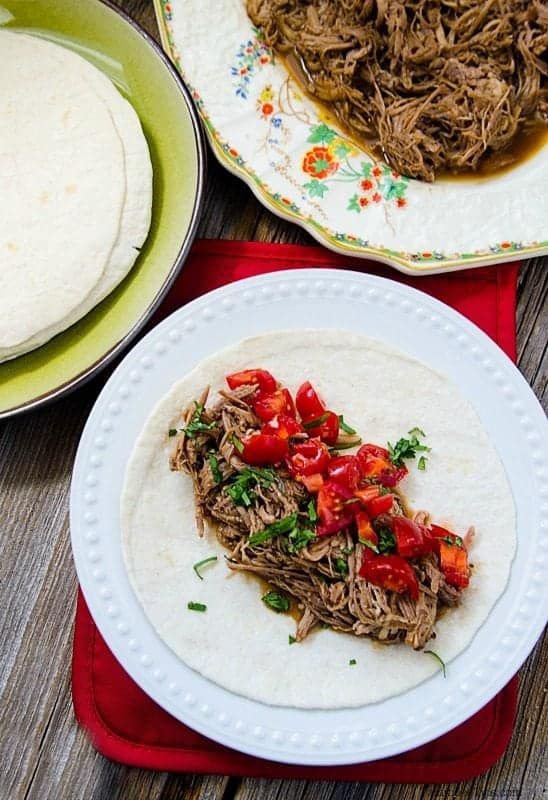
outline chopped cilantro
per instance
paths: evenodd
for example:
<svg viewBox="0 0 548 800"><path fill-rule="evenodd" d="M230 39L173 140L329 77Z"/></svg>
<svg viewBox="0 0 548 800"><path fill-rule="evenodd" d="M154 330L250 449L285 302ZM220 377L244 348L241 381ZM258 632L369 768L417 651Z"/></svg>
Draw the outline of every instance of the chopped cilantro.
<svg viewBox="0 0 548 800"><path fill-rule="evenodd" d="M278 478L275 470L268 468L247 467L234 476L224 490L231 498L236 505L249 507L255 498L255 494L254 489L259 486L267 488Z"/></svg>
<svg viewBox="0 0 548 800"><path fill-rule="evenodd" d="M339 443L335 445L327 448L331 454L332 454L337 452L341 450L345 450L353 448L357 446L362 443L362 438L358 437L351 442Z"/></svg>
<svg viewBox="0 0 548 800"><path fill-rule="evenodd" d="M349 665L353 666L357 664L357 660L353 658L349 660Z"/></svg>
<svg viewBox="0 0 548 800"><path fill-rule="evenodd" d="M302 424L305 429L310 429L320 425L328 419L330 412L326 412L318 417L308 421L307 423L303 422Z"/></svg>
<svg viewBox="0 0 548 800"><path fill-rule="evenodd" d="M346 555L348 555L352 553L354 548L352 547L344 547L346 548L342 548L342 553Z"/></svg>
<svg viewBox="0 0 548 800"><path fill-rule="evenodd" d="M336 571L341 575L348 575L349 570L347 560L340 558L336 558L334 562L334 566Z"/></svg>
<svg viewBox="0 0 548 800"><path fill-rule="evenodd" d="M207 606L205 604L197 602L189 601L187 605L188 609L193 611L204 612L207 610Z"/></svg>
<svg viewBox="0 0 548 800"><path fill-rule="evenodd" d="M338 416L340 429L344 431L346 433L351 435L355 435L357 433L355 429L354 429L346 423L345 422L342 414Z"/></svg>
<svg viewBox="0 0 548 800"><path fill-rule="evenodd" d="M395 467L401 467L404 459L414 459L417 452L430 452L431 448L421 444L416 435L418 433L423 436L426 436L419 428L413 428L408 432L411 438L400 438L394 446L388 441L388 448L391 460ZM423 466L418 466L421 470L425 469L425 459L423 455Z"/></svg>
<svg viewBox="0 0 548 800"><path fill-rule="evenodd" d="M241 454L244 450L244 446L242 442L236 435L232 434L231 438L234 446L237 451Z"/></svg>
<svg viewBox="0 0 548 800"><path fill-rule="evenodd" d="M176 430L178 429L172 428L170 430L169 428L168 435L169 437L173 437L177 435L178 431Z"/></svg>
<svg viewBox="0 0 548 800"><path fill-rule="evenodd" d="M214 479L216 483L222 482L223 478L222 473L219 467L218 460L214 452L210 451L208 455L208 460L211 470Z"/></svg>
<svg viewBox="0 0 548 800"><path fill-rule="evenodd" d="M463 541L461 537L455 535L454 538L448 535L439 538L446 543L451 546L463 547Z"/></svg>
<svg viewBox="0 0 548 800"><path fill-rule="evenodd" d="M255 546L261 544L275 537L286 533L288 538L283 540L284 550L289 553L294 554L304 547L311 541L315 539L316 535L315 531L302 527L298 521L298 514L294 513L286 517L271 524L261 531L251 535L248 540L248 545Z"/></svg>
<svg viewBox="0 0 548 800"><path fill-rule="evenodd" d="M297 642L297 639L293 636L290 634L289 633L288 640L289 645L290 645Z"/></svg>
<svg viewBox="0 0 548 800"><path fill-rule="evenodd" d="M308 543L316 538L315 532L305 528L300 528L297 524L289 534L287 551L292 554L298 552L301 548L305 547Z"/></svg>
<svg viewBox="0 0 548 800"><path fill-rule="evenodd" d="M382 527L378 533L378 552L382 554L386 554L395 548L396 542L393 533L388 528Z"/></svg>
<svg viewBox="0 0 548 800"><path fill-rule="evenodd" d="M438 654L433 651L429 650L425 650L424 653L430 655L436 659L439 664L443 674L444 678L448 677L447 676L446 673L446 665L445 663Z"/></svg>
<svg viewBox="0 0 548 800"><path fill-rule="evenodd" d="M261 531L251 535L247 541L250 546L255 546L263 543L279 535L292 532L297 523L297 514L295 513L273 523Z"/></svg>
<svg viewBox="0 0 548 800"><path fill-rule="evenodd" d="M414 427L414 428L408 431L408 434L412 436L419 436L426 437L426 435L424 431L417 427Z"/></svg>
<svg viewBox="0 0 548 800"><path fill-rule="evenodd" d="M202 422L201 418L204 411L204 404L194 401L196 409L193 413L189 423L183 430L188 438L194 438L197 433L214 429L216 426L216 422L206 423Z"/></svg>
<svg viewBox="0 0 548 800"><path fill-rule="evenodd" d="M365 546L377 553L379 553L379 549L372 541L359 538L358 541Z"/></svg>
<svg viewBox="0 0 548 800"><path fill-rule="evenodd" d="M308 502L307 509L310 522L312 523L317 522L318 516L314 500L312 499Z"/></svg>
<svg viewBox="0 0 548 800"><path fill-rule="evenodd" d="M268 607L277 612L285 612L289 610L290 606L289 599L283 595L273 591L263 595L261 599Z"/></svg>
<svg viewBox="0 0 548 800"><path fill-rule="evenodd" d="M198 577L203 581L203 577L198 570L209 563L218 561L217 556L212 556L198 562L193 565L193 569Z"/></svg>
<svg viewBox="0 0 548 800"><path fill-rule="evenodd" d="M418 464L418 469L423 472L426 468L426 458L422 455L419 459Z"/></svg>

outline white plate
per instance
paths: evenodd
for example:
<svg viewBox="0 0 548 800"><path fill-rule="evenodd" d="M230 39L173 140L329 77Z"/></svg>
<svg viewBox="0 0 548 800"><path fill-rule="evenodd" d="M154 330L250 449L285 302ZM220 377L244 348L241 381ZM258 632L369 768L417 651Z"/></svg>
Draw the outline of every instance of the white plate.
<svg viewBox="0 0 548 800"><path fill-rule="evenodd" d="M79 579L91 613L104 639L124 668L149 696L182 722L222 744L256 756L289 763L324 765L355 763L394 755L437 737L468 718L492 698L514 674L530 652L544 625L548 593L547 549L548 545L548 434L543 410L515 366L487 336L454 310L420 292L388 280L349 271L305 269L265 275L229 284L190 303L161 323L133 348L110 378L90 415L77 452L71 491L72 545ZM125 467L135 441L150 412L171 385L205 357L244 337L287 328L316 327L320 325L343 328L379 338L446 374L472 403L498 450L513 489L518 521L518 546L507 589L469 647L449 665L447 679L439 674L402 695L359 709L313 711L267 706L228 692L192 671L173 654L153 630L130 586L121 553L119 503Z"/></svg>
<svg viewBox="0 0 548 800"><path fill-rule="evenodd" d="M346 137L320 107L304 96L281 62L265 44L247 16L244 0L154 0L162 42L189 87L215 155L224 166L242 178L264 205L278 215L302 225L316 240L332 249L384 261L407 273L426 274L539 255L548 252L548 195L544 188L548 179L548 146L543 146L519 166L496 176L425 182L398 176L384 162L375 160Z"/></svg>

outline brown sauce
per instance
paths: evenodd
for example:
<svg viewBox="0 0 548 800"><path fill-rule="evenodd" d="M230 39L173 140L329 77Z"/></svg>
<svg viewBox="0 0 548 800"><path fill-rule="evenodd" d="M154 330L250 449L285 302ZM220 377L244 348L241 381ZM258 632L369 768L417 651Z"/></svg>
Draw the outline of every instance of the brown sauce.
<svg viewBox="0 0 548 800"><path fill-rule="evenodd" d="M548 126L537 119L527 121L517 133L509 146L503 150L488 152L476 171L468 170L460 172L445 171L437 175L437 180L452 181L462 181L484 179L490 179L504 174L533 157L548 143ZM321 111L322 118L331 125L340 129L346 139L373 159L388 162L377 140L361 137L346 127L331 109L328 103L320 100L309 92L307 88L311 80L303 60L294 53L290 52L278 57L304 93Z"/></svg>
<svg viewBox="0 0 548 800"><path fill-rule="evenodd" d="M275 613L282 613L291 616L297 624L300 620L303 612L298 606L298 601L286 591L278 588L260 576L252 573L247 573L256 580L259 587L260 595L260 599L266 594L270 592L276 592L281 594L289 600L290 604L289 610L285 612L277 612L272 609L268 609Z"/></svg>
<svg viewBox="0 0 548 800"><path fill-rule="evenodd" d="M484 179L502 175L530 159L540 151L548 142L548 130L545 124L536 120L525 123L515 136L510 145L502 150L488 152L475 172L469 171L461 173L445 173L439 177L447 180L457 180Z"/></svg>

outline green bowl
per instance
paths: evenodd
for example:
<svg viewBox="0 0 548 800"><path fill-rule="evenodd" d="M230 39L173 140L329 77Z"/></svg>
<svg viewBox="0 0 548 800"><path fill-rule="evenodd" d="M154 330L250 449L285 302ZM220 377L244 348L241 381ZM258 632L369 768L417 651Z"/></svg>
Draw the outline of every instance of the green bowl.
<svg viewBox="0 0 548 800"><path fill-rule="evenodd" d="M170 62L155 42L128 17L104 0L0 0L0 25L9 30L19 30L52 40L77 52L103 71L132 104L140 118L150 151L154 175L152 217L150 233L137 261L127 277L105 300L78 322L43 346L17 358L0 364L0 419L37 407L60 397L88 380L120 353L137 334L162 300L183 265L196 232L204 189L205 153L200 125L188 92Z"/></svg>

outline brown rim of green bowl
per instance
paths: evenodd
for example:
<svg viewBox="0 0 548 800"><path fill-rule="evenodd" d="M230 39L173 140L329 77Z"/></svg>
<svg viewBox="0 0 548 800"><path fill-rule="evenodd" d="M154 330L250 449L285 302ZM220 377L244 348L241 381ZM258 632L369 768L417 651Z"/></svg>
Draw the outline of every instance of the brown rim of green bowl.
<svg viewBox="0 0 548 800"><path fill-rule="evenodd" d="M200 212L203 204L206 162L206 153L205 140L201 124L188 90L173 64L155 40L134 20L110 0L96 0L117 14L138 33L153 50L162 62L176 84L189 113L193 131L197 157L197 181L196 194L187 232L172 267L154 299L128 332L99 359L75 377L52 390L29 401L0 412L0 421L47 405L67 395L91 380L104 368L120 355L146 324L162 302L184 265L197 232Z"/></svg>

